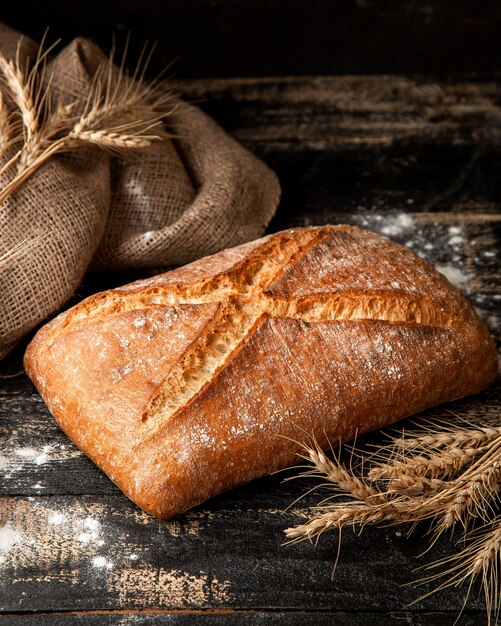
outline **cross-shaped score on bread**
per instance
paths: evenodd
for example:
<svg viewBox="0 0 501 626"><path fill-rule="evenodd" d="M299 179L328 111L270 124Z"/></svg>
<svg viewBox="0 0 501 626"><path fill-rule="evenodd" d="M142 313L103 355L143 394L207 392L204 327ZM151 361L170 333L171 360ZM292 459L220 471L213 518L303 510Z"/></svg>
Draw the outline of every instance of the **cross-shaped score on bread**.
<svg viewBox="0 0 501 626"><path fill-rule="evenodd" d="M103 304L98 298L94 309L87 309L85 320L126 311L141 304L145 307L178 307L208 303L218 303L219 307L213 320L166 376L165 381L157 388L143 412L144 437L152 433L197 394L203 386L208 384L248 336L268 317L298 319L308 323L332 321L345 322L366 319L382 320L404 324L412 323L448 327L458 321L457 313L449 312L432 300L413 297L407 294L354 292L348 293L313 294L300 297L279 297L270 293L269 288L286 269L296 262L313 247L329 236L330 227L285 234L266 242L242 262L214 277L188 284L156 285L145 290L140 283L132 284L129 292L120 294L120 302L109 300ZM142 290L139 304L136 289ZM79 322L76 316L71 321L72 325Z"/></svg>

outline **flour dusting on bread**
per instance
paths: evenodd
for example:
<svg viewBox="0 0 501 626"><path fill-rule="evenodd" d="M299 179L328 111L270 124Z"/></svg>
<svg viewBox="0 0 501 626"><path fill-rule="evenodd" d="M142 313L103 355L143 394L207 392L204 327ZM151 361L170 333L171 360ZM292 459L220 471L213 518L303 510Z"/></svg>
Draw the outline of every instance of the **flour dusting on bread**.
<svg viewBox="0 0 501 626"><path fill-rule="evenodd" d="M294 462L297 446L294 441L312 435L320 442L345 440L442 402L480 391L493 379L497 366L494 347L486 328L464 296L443 276L410 250L374 233L347 226L291 229L200 260L179 269L90 297L43 328L29 347L25 361L29 373L63 430L141 507L159 517L169 517L227 489Z"/></svg>

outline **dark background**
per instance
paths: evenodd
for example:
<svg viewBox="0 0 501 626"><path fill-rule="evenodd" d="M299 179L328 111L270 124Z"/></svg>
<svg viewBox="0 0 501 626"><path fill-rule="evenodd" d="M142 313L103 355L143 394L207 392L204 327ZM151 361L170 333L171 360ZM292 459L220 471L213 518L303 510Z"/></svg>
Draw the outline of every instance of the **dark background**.
<svg viewBox="0 0 501 626"><path fill-rule="evenodd" d="M68 2L57 0L2 2L0 19L38 39L50 25L49 41L62 37L64 42L78 35L91 37L105 48L109 48L113 31L121 41L129 30L132 34L131 52L136 54L145 41L159 42L152 67L154 73L177 58L174 69L178 77L269 76L339 74L488 72L499 70L501 55L501 2L497 0L310 0L75 0Z"/></svg>

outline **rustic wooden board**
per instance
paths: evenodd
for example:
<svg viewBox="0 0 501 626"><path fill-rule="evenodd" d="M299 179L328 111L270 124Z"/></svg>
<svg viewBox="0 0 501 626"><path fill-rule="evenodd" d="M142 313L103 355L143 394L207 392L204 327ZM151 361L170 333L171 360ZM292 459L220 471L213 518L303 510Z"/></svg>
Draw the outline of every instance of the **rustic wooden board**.
<svg viewBox="0 0 501 626"><path fill-rule="evenodd" d="M279 612L265 614L261 613L236 611L220 612L188 612L177 613L133 614L108 614L101 612L96 614L28 615L11 615L3 618L2 625L9 626L97 626L191 626L195 623L199 626L282 626L286 624L290 626L381 626L382 615L374 612L356 616L352 613L334 612L327 613L319 611L314 613L296 612ZM442 626L444 622L436 621L445 618L443 614L424 613L417 615L405 612L384 615L384 626ZM462 622L463 626L479 626L478 615L466 613Z"/></svg>
<svg viewBox="0 0 501 626"><path fill-rule="evenodd" d="M367 528L360 536L345 531L336 577L330 578L338 544L335 534L324 536L316 547L309 544L284 545L283 528L303 520L321 496L313 493L294 503L313 483L305 480L282 483L285 474L266 478L223 495L169 522L157 521L138 510L59 430L29 380L21 372L22 345L0 368L0 398L0 624L13 625L203 624L305 624L346 625L409 624L416 626L452 624L464 600L464 590L449 590L406 609L421 591L401 585L417 578L418 555L428 543L423 526L409 538L396 528ZM501 226L499 175L501 160L501 131L497 109L501 93L497 80L479 78L440 82L418 78L358 78L203 81L179 84L191 98L208 98L204 106L237 137L276 168L283 184L283 200L269 230L292 226L343 222L370 228L410 247L448 276L470 297L500 344L501 283L499 265ZM486 392L426 413L446 420L450 410L473 422L500 423L500 382ZM89 276L75 298L138 278L132 273ZM486 624L481 600L473 594L458 625ZM443 536L428 560L453 552L453 540ZM382 441L379 433L365 437L366 444Z"/></svg>
<svg viewBox="0 0 501 626"><path fill-rule="evenodd" d="M401 530L369 528L360 536L348 530L343 535L343 545L334 580L330 578L338 541L334 535L325 536L314 549L309 543L284 546L283 527L305 521L309 506L318 501L318 496L306 498L285 511L308 484L285 487L272 478L234 491L171 521L156 521L140 511L120 495L9 497L2 504L3 571L9 583L2 588L0 611L81 611L161 608L166 609L227 609L271 611L303 609L370 612L402 609L420 593L402 585L413 580L412 570L419 565L417 557L427 545L424 527L409 538ZM440 609L453 612L461 606L464 594L451 591L440 595ZM444 540L429 556L430 560L444 556L452 546ZM437 608L437 599L432 597L416 606L419 610ZM481 602L473 598L467 603L470 609L481 607Z"/></svg>
<svg viewBox="0 0 501 626"><path fill-rule="evenodd" d="M21 614L2 617L2 626L147 626L212 626L282 626L286 624L290 626L383 626L420 626L442 626L453 622L454 616L431 612L416 613L402 612L387 613L383 616L379 613L356 614L343 612L288 612L262 613L237 611L217 612L203 612L185 611L187 612L169 613L158 612L153 614L141 613L126 614L98 612L94 614L67 614L31 615ZM478 613L473 613L466 611L462 617L461 626L482 626Z"/></svg>
<svg viewBox="0 0 501 626"><path fill-rule="evenodd" d="M272 225L283 227L291 217L306 215L314 221L318 212L378 213L389 211L412 211L474 213L499 213L501 190L499 185L501 126L499 103L501 96L499 75L442 81L423 76L327 77L179 81L172 86L200 104L245 145L262 156L278 172L283 188L282 208Z"/></svg>

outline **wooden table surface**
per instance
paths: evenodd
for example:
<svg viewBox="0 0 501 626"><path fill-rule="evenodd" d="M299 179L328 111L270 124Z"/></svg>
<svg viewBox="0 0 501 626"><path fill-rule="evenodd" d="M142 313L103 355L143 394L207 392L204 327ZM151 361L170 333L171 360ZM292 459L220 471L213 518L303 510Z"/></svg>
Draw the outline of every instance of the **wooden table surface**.
<svg viewBox="0 0 501 626"><path fill-rule="evenodd" d="M283 483L283 474L269 477L220 496L172 520L159 522L137 508L58 430L42 400L21 370L22 346L0 366L0 520L0 626L37 625L242 625L452 625L465 598L465 589L450 589L407 607L423 590L404 585L420 576L413 570L425 560L417 557L427 545L426 528L421 526L408 538L404 529L367 527L361 535L345 530L335 578L331 578L338 536L325 534L317 544L284 545L283 529L306 519L320 495L314 493L295 501L312 484L304 479ZM269 232L290 226L344 222L363 226L389 236L423 256L465 292L484 317L499 344L501 292L499 257L501 190L501 91L499 76L428 78L375 76L278 79L230 79L179 82L176 87L198 102L239 140L269 163L280 176L284 195ZM500 423L500 383L485 393L427 412L447 421L450 410L476 423ZM125 282L139 275L88 276L77 297ZM473 592L458 625L485 625L482 597ZM427 559L452 553L455 539L443 536ZM373 443L381 440L378 434L369 436Z"/></svg>

